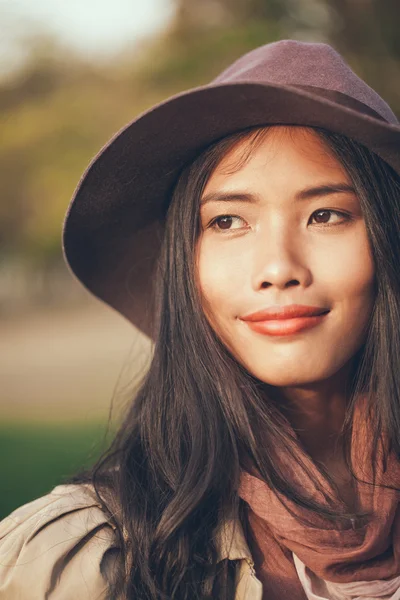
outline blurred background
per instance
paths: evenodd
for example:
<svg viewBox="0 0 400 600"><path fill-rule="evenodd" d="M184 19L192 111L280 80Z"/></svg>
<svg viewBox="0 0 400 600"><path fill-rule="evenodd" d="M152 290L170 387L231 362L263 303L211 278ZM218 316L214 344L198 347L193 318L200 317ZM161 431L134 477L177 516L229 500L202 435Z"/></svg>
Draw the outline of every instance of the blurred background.
<svg viewBox="0 0 400 600"><path fill-rule="evenodd" d="M0 0L0 268L0 479L2 483L0 518L22 503L37 497L98 456L118 423L120 412L133 394L134 384L146 367L151 350L149 342L116 313L89 295L69 274L61 255L61 225L71 195L88 162L113 133L150 105L186 88L205 83L238 56L259 45L287 37L309 41L325 41L337 47L356 71L390 103L396 114L400 115L400 37L398 33L400 6L398 0L200 0L69 0Z"/></svg>

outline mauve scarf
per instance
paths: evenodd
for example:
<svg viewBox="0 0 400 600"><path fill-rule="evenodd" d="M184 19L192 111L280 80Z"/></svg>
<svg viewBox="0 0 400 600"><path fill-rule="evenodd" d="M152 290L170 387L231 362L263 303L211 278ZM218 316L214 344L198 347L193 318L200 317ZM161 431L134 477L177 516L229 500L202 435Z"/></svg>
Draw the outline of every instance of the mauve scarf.
<svg viewBox="0 0 400 600"><path fill-rule="evenodd" d="M320 579L329 582L330 595L315 595L315 598L393 598L393 585L398 589L396 582L383 582L400 576L400 494L396 490L354 482L360 510L371 514L371 518L358 523L336 524L322 517L316 516L286 499L287 504L294 513L307 518L314 526L307 526L298 521L279 500L276 494L263 481L253 474L243 471L238 495L248 504L249 544L254 558L256 574L263 584L264 600L305 600L308 596L298 576L306 577L307 568ZM354 414L351 453L353 468L356 475L365 481L373 481L372 458L372 441L368 431L363 401L359 401ZM396 456L390 454L385 468L381 444L375 466L377 483L400 487L400 465ZM288 478L299 488L324 504L326 500L304 471L294 466L289 459L283 458ZM340 507L345 506L308 455L304 452L303 461ZM357 587L354 582L371 582Z"/></svg>

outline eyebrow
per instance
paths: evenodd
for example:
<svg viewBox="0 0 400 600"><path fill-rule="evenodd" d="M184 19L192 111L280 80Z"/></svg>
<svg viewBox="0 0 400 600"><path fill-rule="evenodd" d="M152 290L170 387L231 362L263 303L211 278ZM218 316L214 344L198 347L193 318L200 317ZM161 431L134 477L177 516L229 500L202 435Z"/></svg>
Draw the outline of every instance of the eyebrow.
<svg viewBox="0 0 400 600"><path fill-rule="evenodd" d="M356 194L354 187L346 183L328 183L322 185L303 189L295 194L295 200L308 200L317 197L322 197L339 193L347 193ZM202 196L200 203L201 207L210 202L239 201L244 202L255 203L259 201L258 195L246 192L211 192Z"/></svg>

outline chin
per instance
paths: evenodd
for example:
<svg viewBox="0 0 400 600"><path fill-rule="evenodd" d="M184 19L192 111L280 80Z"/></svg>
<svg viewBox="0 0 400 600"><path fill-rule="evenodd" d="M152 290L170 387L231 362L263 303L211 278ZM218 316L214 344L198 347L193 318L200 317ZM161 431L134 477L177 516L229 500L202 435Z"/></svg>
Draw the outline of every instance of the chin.
<svg viewBox="0 0 400 600"><path fill-rule="evenodd" d="M259 372L252 371L252 375L264 383L276 387L292 387L309 386L327 379L333 374L329 372L320 372L316 373L315 371L311 373L296 373L295 370L283 372L281 373L275 372L272 374L261 369Z"/></svg>
<svg viewBox="0 0 400 600"><path fill-rule="evenodd" d="M316 381L310 381L310 379L305 379L301 377L296 378L292 376L280 377L282 378L276 377L272 377L262 376L258 377L262 382L271 386L276 387L297 387L309 385Z"/></svg>

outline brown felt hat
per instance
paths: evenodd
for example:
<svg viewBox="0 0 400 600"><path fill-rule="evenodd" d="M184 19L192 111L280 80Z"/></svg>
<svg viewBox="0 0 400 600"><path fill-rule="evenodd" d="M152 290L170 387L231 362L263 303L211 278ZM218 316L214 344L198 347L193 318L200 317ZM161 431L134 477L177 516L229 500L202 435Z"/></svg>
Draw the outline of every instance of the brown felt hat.
<svg viewBox="0 0 400 600"><path fill-rule="evenodd" d="M400 124L386 102L353 72L336 51L327 44L283 40L260 47L241 57L210 83L173 96L136 118L116 134L93 159L84 173L75 191L64 222L63 245L66 260L76 277L95 295L120 312L145 333L152 331L152 285L163 232L164 213L181 170L212 143L232 133L251 127L272 124L299 125L324 128L353 138L374 152L400 173Z"/></svg>

